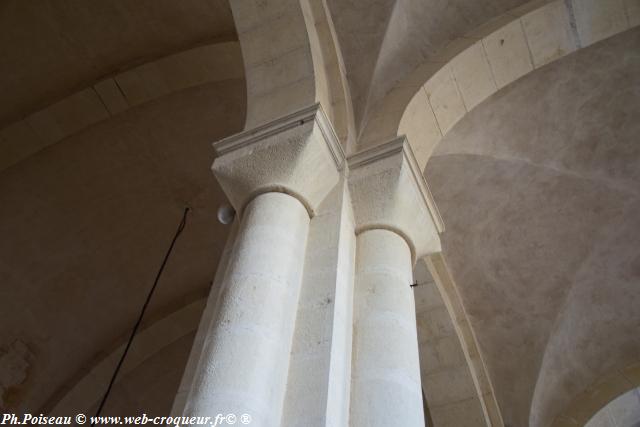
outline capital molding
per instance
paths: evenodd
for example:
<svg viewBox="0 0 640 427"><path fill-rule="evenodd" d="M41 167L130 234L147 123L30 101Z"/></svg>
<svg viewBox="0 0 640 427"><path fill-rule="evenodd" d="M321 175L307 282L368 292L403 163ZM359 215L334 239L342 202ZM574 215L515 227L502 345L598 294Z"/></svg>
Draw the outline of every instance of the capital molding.
<svg viewBox="0 0 640 427"><path fill-rule="evenodd" d="M372 229L388 229L401 235L407 242L415 259L442 251L438 234L444 231L444 225L427 184L406 138L403 136L348 157L349 175L348 180L356 222L356 234Z"/></svg>
<svg viewBox="0 0 640 427"><path fill-rule="evenodd" d="M313 216L320 203L337 183L346 163L344 152L329 120L318 103L292 114L221 140L213 144L217 157L211 167L223 190L236 210L240 211L254 198L260 194L268 192L282 192L297 198Z"/></svg>

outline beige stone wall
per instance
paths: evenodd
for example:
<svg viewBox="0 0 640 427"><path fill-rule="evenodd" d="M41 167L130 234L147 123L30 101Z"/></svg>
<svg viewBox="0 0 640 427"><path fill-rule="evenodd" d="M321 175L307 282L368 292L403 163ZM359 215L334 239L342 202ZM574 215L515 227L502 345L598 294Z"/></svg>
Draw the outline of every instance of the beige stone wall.
<svg viewBox="0 0 640 427"><path fill-rule="evenodd" d="M416 301L416 313L420 350L422 385L431 417L436 427L471 427L487 425L483 411L473 379L458 337L448 311L443 301L438 288L429 275L418 271L415 276L418 284L414 289Z"/></svg>

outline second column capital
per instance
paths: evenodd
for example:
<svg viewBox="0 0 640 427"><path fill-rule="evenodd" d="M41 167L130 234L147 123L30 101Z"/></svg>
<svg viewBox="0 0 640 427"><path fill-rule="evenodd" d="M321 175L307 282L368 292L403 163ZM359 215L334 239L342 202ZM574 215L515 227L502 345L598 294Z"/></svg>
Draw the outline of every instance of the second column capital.
<svg viewBox="0 0 640 427"><path fill-rule="evenodd" d="M445 229L425 180L419 168L408 142L405 137L400 137L389 142L366 150L349 157L349 185L355 217L357 234L372 229L386 229L396 232L406 240L411 250L413 261L424 256L441 251L439 235Z"/></svg>

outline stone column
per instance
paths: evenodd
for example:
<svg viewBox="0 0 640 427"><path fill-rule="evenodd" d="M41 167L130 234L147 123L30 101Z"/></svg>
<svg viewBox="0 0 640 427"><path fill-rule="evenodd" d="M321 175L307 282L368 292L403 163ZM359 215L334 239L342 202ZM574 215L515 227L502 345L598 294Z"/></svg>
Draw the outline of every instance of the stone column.
<svg viewBox="0 0 640 427"><path fill-rule="evenodd" d="M183 412L187 416L214 416L218 414L249 414L255 426L280 426L284 401L292 341L303 269L310 219L324 198L338 182L343 162L342 151L318 105L259 128L235 136L214 144L218 156L212 168L225 193L240 215L240 223L236 240L223 283L223 289L217 305L215 321L208 325L204 344L199 350L198 361Z"/></svg>
<svg viewBox="0 0 640 427"><path fill-rule="evenodd" d="M443 228L427 187L405 138L401 138L351 157L349 161L350 173L349 182L356 222L356 276L355 283L353 361L350 421L353 427L394 425L406 427L424 426L424 422L414 298L410 285L413 283L412 272L416 258L441 251L438 234Z"/></svg>

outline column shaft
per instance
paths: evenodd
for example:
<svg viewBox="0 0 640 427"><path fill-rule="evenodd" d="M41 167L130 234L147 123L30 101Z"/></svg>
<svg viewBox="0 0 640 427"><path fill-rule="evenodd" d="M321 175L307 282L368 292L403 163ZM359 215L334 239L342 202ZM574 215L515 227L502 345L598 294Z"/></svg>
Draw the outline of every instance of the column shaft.
<svg viewBox="0 0 640 427"><path fill-rule="evenodd" d="M218 309L217 321L212 324L201 355L191 392L185 410L185 415L214 416L218 413L248 414L253 418L252 425L276 426L280 424L286 386L290 352L302 275L310 219L306 208L295 198L281 193L266 193L256 197L246 206L223 286Z"/></svg>
<svg viewBox="0 0 640 427"><path fill-rule="evenodd" d="M375 229L361 232L357 238L355 304L353 377L351 401L351 426L356 427L392 426L423 427L424 423L414 299L410 285L412 281L412 260L408 244L400 235L388 230Z"/></svg>

